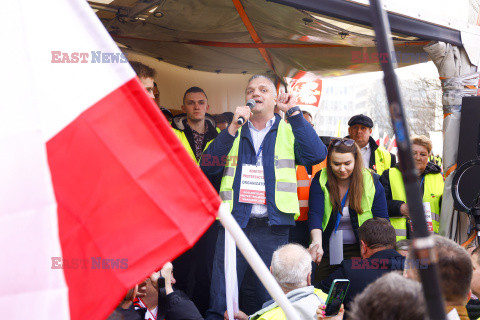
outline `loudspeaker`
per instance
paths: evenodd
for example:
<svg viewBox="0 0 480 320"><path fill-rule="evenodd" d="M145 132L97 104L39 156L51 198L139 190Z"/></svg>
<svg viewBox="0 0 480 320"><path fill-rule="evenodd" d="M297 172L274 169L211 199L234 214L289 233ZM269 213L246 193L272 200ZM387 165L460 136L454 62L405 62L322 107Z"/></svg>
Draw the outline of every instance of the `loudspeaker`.
<svg viewBox="0 0 480 320"><path fill-rule="evenodd" d="M460 128L457 163L458 167L470 160L480 158L480 97L464 97L462 100L462 104Z"/></svg>
<svg viewBox="0 0 480 320"><path fill-rule="evenodd" d="M480 159L480 97L463 97L462 104L457 162L457 174L461 169L462 173L458 183L458 193L457 195L467 208L471 208L473 203L480 191L480 165L470 160ZM463 211L465 209L455 205L456 209ZM467 161L469 164L462 167Z"/></svg>

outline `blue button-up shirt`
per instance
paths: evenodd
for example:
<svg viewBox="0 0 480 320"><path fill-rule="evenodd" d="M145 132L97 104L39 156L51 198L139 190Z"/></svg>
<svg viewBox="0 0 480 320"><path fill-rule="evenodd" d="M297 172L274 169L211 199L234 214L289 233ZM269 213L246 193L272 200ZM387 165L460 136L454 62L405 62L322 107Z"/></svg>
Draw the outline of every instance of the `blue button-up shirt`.
<svg viewBox="0 0 480 320"><path fill-rule="evenodd" d="M267 121L265 128L259 130L255 128L253 124L249 121L247 122L248 126L253 142L256 154L257 154L267 133L269 132L275 121L275 115L273 118ZM261 218L268 216L267 207L266 205L256 204L252 204L251 217ZM262 163L262 159L263 151L261 151L258 157L257 161L257 165Z"/></svg>

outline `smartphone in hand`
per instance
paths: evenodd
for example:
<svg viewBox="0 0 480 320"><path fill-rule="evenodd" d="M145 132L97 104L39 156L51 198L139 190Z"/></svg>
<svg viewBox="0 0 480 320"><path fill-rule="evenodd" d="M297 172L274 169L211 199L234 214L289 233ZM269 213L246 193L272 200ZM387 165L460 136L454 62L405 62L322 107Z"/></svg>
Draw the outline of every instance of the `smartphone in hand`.
<svg viewBox="0 0 480 320"><path fill-rule="evenodd" d="M326 303L325 314L327 316L333 316L337 315L343 302L345 296L350 282L348 279L335 279L330 288Z"/></svg>

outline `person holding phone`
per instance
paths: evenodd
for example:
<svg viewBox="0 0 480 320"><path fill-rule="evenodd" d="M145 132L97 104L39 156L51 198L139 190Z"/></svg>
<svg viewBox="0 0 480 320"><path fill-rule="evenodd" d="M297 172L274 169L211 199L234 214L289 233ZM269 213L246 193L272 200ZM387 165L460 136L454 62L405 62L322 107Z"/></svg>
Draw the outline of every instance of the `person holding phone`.
<svg viewBox="0 0 480 320"><path fill-rule="evenodd" d="M321 320L325 319L332 320L352 319L359 320L424 320L428 318L426 304L421 284L406 278L396 273L392 272L383 276L372 283L361 293L356 296L353 302L351 311L345 314L342 307L337 315L330 317L325 314L326 305L320 305L317 310L317 320Z"/></svg>
<svg viewBox="0 0 480 320"><path fill-rule="evenodd" d="M323 291L314 288L311 284L312 259L307 250L302 245L290 243L280 247L273 253L270 270L275 279L278 283L295 310L301 319L312 320L316 319L316 310L319 305L325 303L327 296ZM233 320L287 320L284 312L274 300L269 300L263 304L262 309L249 316L242 311L235 314ZM228 313L224 312L224 320L229 320Z"/></svg>
<svg viewBox="0 0 480 320"><path fill-rule="evenodd" d="M387 207L384 188L379 181L379 175L364 168L361 152L354 140L337 138L332 140L328 148L327 166L315 175L310 188L309 205L309 225L312 241L309 248L313 261L320 265L315 272L315 283L325 278L336 269L342 260L361 256L358 233L358 229L365 221L374 217L388 218Z"/></svg>

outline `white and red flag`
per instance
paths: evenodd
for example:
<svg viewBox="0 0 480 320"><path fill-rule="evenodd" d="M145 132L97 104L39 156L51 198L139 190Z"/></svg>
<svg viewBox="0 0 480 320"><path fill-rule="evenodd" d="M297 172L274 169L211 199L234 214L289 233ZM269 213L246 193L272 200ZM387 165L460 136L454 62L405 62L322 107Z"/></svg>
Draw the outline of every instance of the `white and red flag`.
<svg viewBox="0 0 480 320"><path fill-rule="evenodd" d="M385 131L384 134L382 141L381 139L381 143L380 146L386 147L388 143L389 139L388 135Z"/></svg>
<svg viewBox="0 0 480 320"><path fill-rule="evenodd" d="M5 2L0 13L2 28L2 42L7 45L0 52L2 68L0 115L0 250L3 259L0 277L0 307L4 319L105 319L131 287L194 244L215 218L220 201L215 191L174 135L168 123L142 86L101 23L84 0L59 0L39 1L18 0Z"/></svg>
<svg viewBox="0 0 480 320"><path fill-rule="evenodd" d="M398 149L397 148L396 138L395 135L394 135L389 145L388 146L387 150L392 153L395 154L397 154Z"/></svg>

